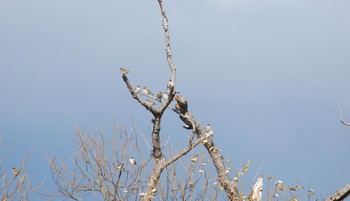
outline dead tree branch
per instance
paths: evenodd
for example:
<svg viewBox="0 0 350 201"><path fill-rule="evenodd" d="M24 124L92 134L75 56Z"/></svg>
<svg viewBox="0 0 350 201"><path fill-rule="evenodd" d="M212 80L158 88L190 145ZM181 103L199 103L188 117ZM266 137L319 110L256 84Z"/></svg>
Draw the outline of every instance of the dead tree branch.
<svg viewBox="0 0 350 201"><path fill-rule="evenodd" d="M196 134L198 139L200 139L204 136L210 134L210 137L205 140L203 144L206 149L210 155L216 168L218 175L219 180L221 185L225 191L229 199L232 200L239 198L236 184L230 179L226 172L225 163L223 157L218 148L214 143L212 137L213 131L209 125L204 129L200 123L189 113L188 108L188 104L187 99L182 96L178 95L174 97L178 106L176 112L180 113L180 118L187 126L187 128L194 130Z"/></svg>
<svg viewBox="0 0 350 201"><path fill-rule="evenodd" d="M230 179L227 174L223 157L219 150L215 145L212 138L213 133L209 125L205 130L202 126L188 111L187 100L182 96L176 96L175 88L176 68L172 61L172 55L170 41L170 35L169 31L168 20L165 9L164 9L162 0L158 0L159 5L162 17L162 25L165 37L166 47L165 49L167 61L171 72L171 76L167 85L167 91L163 93L166 96L164 97L160 91L155 98L150 90L145 87L142 91L143 95L152 98L145 101L139 96L140 90L140 86L133 87L127 77L128 70L124 68L121 68L122 77L127 86L128 89L134 99L135 99L143 106L153 114L154 119L152 120L153 126L152 136L153 156L155 163L147 188L146 192L143 197L143 200L151 200L157 191L156 187L159 181L160 176L165 167L173 163L191 150L200 143L202 143L209 153L213 161L217 171L220 183L230 200L233 200L238 194L236 185ZM167 161L164 159L160 144L160 139L161 119L164 112L169 106L174 99L178 102L175 106L175 111L179 114L181 119L185 124L185 129L192 129L198 140L192 144L192 137L189 142L189 146ZM162 103L162 98L166 98L164 103ZM155 108L158 104L158 102L161 103L159 107Z"/></svg>
<svg viewBox="0 0 350 201"><path fill-rule="evenodd" d="M127 132L123 128L119 133L117 129L111 139L106 140L102 131L97 134L90 134L76 129L77 138L75 141L78 148L74 161L74 170L69 170L66 166L64 162L56 160L56 156L50 159L51 175L58 192L58 195L52 194L51 197L64 197L73 200L81 200L82 197L89 196L95 197L95 199L110 200L128 200L132 197L138 197L138 192L143 190L146 186L144 182L148 179L141 176L149 174L147 167L151 157L143 155L144 144L138 144L136 134L132 135ZM132 163L130 159L135 157L139 161Z"/></svg>
<svg viewBox="0 0 350 201"><path fill-rule="evenodd" d="M149 96L153 94L145 86L142 94L152 98L145 101L138 95L139 90L140 92L140 87L133 88L126 75L128 72L128 70L124 68L120 68L122 75L123 79L126 84L129 91L134 99L135 99L143 106L153 114L154 119L152 120L153 126L152 136L153 156L155 160L156 165L153 169L153 173L146 191L145 199L148 200L154 192L159 178L164 166L164 161L163 155L160 144L160 139L161 119L164 112L168 107L173 100L175 95L175 88L176 68L172 61L172 55L170 41L170 36L167 16L161 0L158 0L159 5L162 16L162 22L163 30L165 35L166 49L165 47L167 62L171 72L170 78L167 84L167 92L158 92L157 97ZM157 109L154 107L155 103L154 100L161 103ZM161 102L164 97L164 103Z"/></svg>
<svg viewBox="0 0 350 201"><path fill-rule="evenodd" d="M340 188L333 194L324 200L327 201L341 201L346 199L350 194L350 183Z"/></svg>

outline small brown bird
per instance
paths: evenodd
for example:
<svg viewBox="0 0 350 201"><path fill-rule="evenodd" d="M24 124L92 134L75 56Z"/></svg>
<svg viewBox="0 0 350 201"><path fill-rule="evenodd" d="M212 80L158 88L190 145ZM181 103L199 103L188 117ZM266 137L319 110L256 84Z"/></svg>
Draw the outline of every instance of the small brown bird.
<svg viewBox="0 0 350 201"><path fill-rule="evenodd" d="M179 104L175 104L175 110L180 111L180 105Z"/></svg>
<svg viewBox="0 0 350 201"><path fill-rule="evenodd" d="M155 194L157 191L157 190L158 189L154 188L150 191Z"/></svg>
<svg viewBox="0 0 350 201"><path fill-rule="evenodd" d="M177 101L180 101L181 97L180 95L177 95L173 98Z"/></svg>
<svg viewBox="0 0 350 201"><path fill-rule="evenodd" d="M161 100L163 96L162 92L158 92L157 97L157 101L161 102Z"/></svg>
<svg viewBox="0 0 350 201"><path fill-rule="evenodd" d="M169 97L170 96L166 93L163 93L163 97L166 101Z"/></svg>
<svg viewBox="0 0 350 201"><path fill-rule="evenodd" d="M197 162L198 158L198 154L195 154L191 159L191 160L193 163Z"/></svg>
<svg viewBox="0 0 350 201"><path fill-rule="evenodd" d="M20 170L17 170L14 166L12 169L12 172L14 176L18 176L20 174Z"/></svg>
<svg viewBox="0 0 350 201"><path fill-rule="evenodd" d="M214 133L212 128L211 128L210 124L207 124L206 127L205 131L207 131L205 132L211 135Z"/></svg>
<svg viewBox="0 0 350 201"><path fill-rule="evenodd" d="M174 83L171 78L168 82L167 88L169 89L174 86Z"/></svg>
<svg viewBox="0 0 350 201"><path fill-rule="evenodd" d="M293 186L292 186L288 189L292 191L297 191L297 188Z"/></svg>
<svg viewBox="0 0 350 201"><path fill-rule="evenodd" d="M139 93L141 89L139 85L137 85L134 90L134 93L137 94Z"/></svg>
<svg viewBox="0 0 350 201"><path fill-rule="evenodd" d="M120 68L120 72L124 75L126 75L129 71L125 68L121 67L123 68Z"/></svg>
<svg viewBox="0 0 350 201"><path fill-rule="evenodd" d="M149 106L151 106L155 105L155 102L151 99L147 99L147 102Z"/></svg>
<svg viewBox="0 0 350 201"><path fill-rule="evenodd" d="M315 190L314 189L310 189L308 192L308 195L311 196L315 194Z"/></svg>
<svg viewBox="0 0 350 201"><path fill-rule="evenodd" d="M153 95L150 90L146 87L143 88L143 93L146 95L152 95L153 97Z"/></svg>
<svg viewBox="0 0 350 201"><path fill-rule="evenodd" d="M7 201L8 200L8 196L7 195L3 195L2 199L0 200L3 201Z"/></svg>
<svg viewBox="0 0 350 201"><path fill-rule="evenodd" d="M206 129L206 132L210 132L212 130L210 124L207 124L206 127L205 131Z"/></svg>
<svg viewBox="0 0 350 201"><path fill-rule="evenodd" d="M122 171L124 171L123 165L124 166L122 163L119 163L117 167L117 170Z"/></svg>
<svg viewBox="0 0 350 201"><path fill-rule="evenodd" d="M227 174L233 170L233 168L231 167L229 168L227 168L225 172Z"/></svg>
<svg viewBox="0 0 350 201"><path fill-rule="evenodd" d="M133 158L135 157L130 157L129 160L130 164L133 165L137 165L137 163L135 159Z"/></svg>

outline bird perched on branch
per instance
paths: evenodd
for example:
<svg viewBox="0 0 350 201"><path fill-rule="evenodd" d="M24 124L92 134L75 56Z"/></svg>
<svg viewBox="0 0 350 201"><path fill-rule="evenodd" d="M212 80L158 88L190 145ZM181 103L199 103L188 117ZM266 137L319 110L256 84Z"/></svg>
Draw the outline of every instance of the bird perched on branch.
<svg viewBox="0 0 350 201"><path fill-rule="evenodd" d="M12 173L14 176L18 176L20 174L20 170L17 170L14 166L12 169Z"/></svg>
<svg viewBox="0 0 350 201"><path fill-rule="evenodd" d="M150 90L146 87L143 88L143 93L146 95L152 95L153 97L153 95Z"/></svg>
<svg viewBox="0 0 350 201"><path fill-rule="evenodd" d="M191 159L191 160L193 163L197 162L198 158L198 154L195 154Z"/></svg>
<svg viewBox="0 0 350 201"><path fill-rule="evenodd" d="M163 97L166 101L169 97L170 96L166 93L163 93Z"/></svg>
<svg viewBox="0 0 350 201"><path fill-rule="evenodd" d="M180 105L179 104L175 104L175 110L180 111Z"/></svg>
<svg viewBox="0 0 350 201"><path fill-rule="evenodd" d="M119 163L117 167L117 170L121 171L125 171L126 170L122 167L124 166L123 163Z"/></svg>
<svg viewBox="0 0 350 201"><path fill-rule="evenodd" d="M167 88L169 89L174 86L174 83L172 79L171 78L168 82Z"/></svg>
<svg viewBox="0 0 350 201"><path fill-rule="evenodd" d="M123 68L120 68L120 72L124 75L126 75L129 71L125 68L121 67Z"/></svg>
<svg viewBox="0 0 350 201"><path fill-rule="evenodd" d="M193 122L189 120L193 118L193 117L188 111L188 103L185 97L184 97L180 95L176 95L174 98L175 101L176 99L177 105L176 103L175 108L180 114L180 119L187 125L183 127L186 129L192 129L193 127Z"/></svg>
<svg viewBox="0 0 350 201"><path fill-rule="evenodd" d="M158 92L157 97L157 101L161 102L161 100L163 96L162 92Z"/></svg>
<svg viewBox="0 0 350 201"><path fill-rule="evenodd" d="M134 90L134 93L137 94L139 93L141 89L139 85L137 85Z"/></svg>
<svg viewBox="0 0 350 201"><path fill-rule="evenodd" d="M133 158L135 157L130 157L129 160L130 164L135 165L137 165L137 163L135 159Z"/></svg>
<svg viewBox="0 0 350 201"><path fill-rule="evenodd" d="M210 134L211 135L214 133L210 125L211 124L207 124L205 129L206 133Z"/></svg>
<svg viewBox="0 0 350 201"><path fill-rule="evenodd" d="M177 102L180 107L180 113L184 115L188 110L188 104L186 98L180 95L176 95L174 98Z"/></svg>
<svg viewBox="0 0 350 201"><path fill-rule="evenodd" d="M155 102L151 99L147 99L147 102L149 106L151 106L155 105Z"/></svg>

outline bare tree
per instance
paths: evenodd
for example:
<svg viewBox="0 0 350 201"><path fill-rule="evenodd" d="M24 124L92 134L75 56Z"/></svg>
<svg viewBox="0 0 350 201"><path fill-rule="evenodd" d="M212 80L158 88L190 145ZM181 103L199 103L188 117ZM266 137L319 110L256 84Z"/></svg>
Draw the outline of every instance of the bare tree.
<svg viewBox="0 0 350 201"><path fill-rule="evenodd" d="M125 131L114 133L113 140L106 140L102 132L97 135L89 134L76 130L78 138L76 144L79 149L74 160L74 170L70 171L64 162L58 160L54 157L50 160L52 175L55 184L59 193L53 196L61 196L76 200L88 194L92 194L105 200L124 200L137 196L143 200L150 200L157 195L162 197L175 199L179 195L183 200L195 196L203 199L209 188L209 181L212 176L206 167L211 170L210 165L206 166L206 155L202 153L200 158L199 154L193 154L190 162L184 162L182 158L199 145L203 145L212 161L217 172L219 184L210 196L214 200L218 198L220 189L224 189L229 199L239 198L237 187L234 181L229 178L227 169L222 155L219 149L213 142L213 131L209 125L203 126L189 113L188 102L184 96L177 95L175 88L176 68L172 61L172 56L168 20L162 0L158 0L160 10L162 17L162 24L165 37L166 49L165 47L166 57L170 70L169 80L166 84L166 91L159 92L155 95L146 87L141 88L140 86L133 87L127 75L129 69L121 68L122 77L131 95L135 99L153 115L151 136L150 155L144 155L148 152L143 145L148 145L145 136L140 145L137 134L131 135ZM185 124L185 128L191 131L187 145L180 150L169 150L167 157L162 148L160 136L161 122L164 112L169 108L176 113ZM180 167L174 163L179 160L187 175L184 181L178 179L176 175ZM194 164L200 167L197 177L195 171ZM171 187L158 186L161 182ZM173 108L170 104L175 100L177 102ZM194 188L202 181L199 190ZM135 151L139 156L131 156ZM165 179L161 176L165 169ZM153 158L153 164L149 163ZM106 151L111 151L108 155Z"/></svg>
<svg viewBox="0 0 350 201"><path fill-rule="evenodd" d="M162 21L162 25L165 38L165 55L170 72L168 81L165 85L166 90L153 94L149 88L132 84L128 75L128 69L124 67L120 68L123 80L132 97L143 107L152 114L152 125L150 143L145 135L134 127L130 132L124 128L116 129L113 135L106 140L106 136L102 130L97 134L92 134L76 129L77 138L76 143L78 149L73 164L73 171L63 162L57 160L55 156L50 159L52 178L59 192L51 197L63 197L74 200L80 200L86 196L93 196L98 200L143 200L147 201L157 197L164 200L216 200L220 199L229 200L243 200L262 201L263 175L258 178L247 196L240 187L245 185L240 182L247 172L250 162L242 166L242 169L236 170L235 177L231 176L232 168L228 167L229 163L223 156L219 148L214 142L214 131L209 124L202 125L191 113L189 107L189 102L176 88L176 67L173 63L168 19L162 0L158 0ZM189 134L187 143L179 150L172 148L166 150L160 135L161 131L163 114L168 109L174 112L184 124L185 131ZM299 195L295 193L304 186L285 186L282 181L277 180L272 189L268 190L267 200L276 200L279 192L283 192L285 196L289 196L295 201ZM309 189L308 198L315 194L315 190ZM186 161L185 155L191 153L190 159ZM204 150L200 152L194 152L195 148ZM268 180L269 184L274 180L271 176ZM341 116L341 122L346 125L350 124L343 121ZM211 170L215 170L217 174L213 175ZM224 195L219 194L223 189Z"/></svg>
<svg viewBox="0 0 350 201"><path fill-rule="evenodd" d="M231 200L239 198L238 194L237 187L233 181L227 174L223 156L218 148L214 143L212 136L213 132L209 125L204 128L190 113L188 109L188 102L184 96L176 95L175 86L176 68L172 61L172 57L168 19L163 4L162 0L158 0L159 5L162 16L162 24L165 37L166 47L165 49L167 61L170 69L170 78L167 84L167 91L158 93L157 96L153 96L149 89L146 87L140 92L140 86L133 87L127 76L128 70L125 68L121 68L122 77L127 86L128 89L134 99L135 99L150 112L151 112L154 118L153 121L152 142L154 164L152 174L148 182L148 186L145 193L144 200L150 200L154 195L154 193L163 170L168 166L186 154L196 146L201 143L203 144L210 156L215 166L218 175L219 181L226 193L228 198ZM171 159L166 160L161 149L160 140L161 121L164 111L169 107L174 99L177 103L173 111L177 113L185 124L185 128L192 130L192 136L186 148L170 158ZM195 136L197 137L197 141L193 142ZM149 99L144 100L141 95Z"/></svg>
<svg viewBox="0 0 350 201"><path fill-rule="evenodd" d="M144 135L134 128L129 132L122 127L115 129L115 133L107 138L105 133L101 131L97 134L92 134L76 129L77 138L76 143L78 149L73 162L73 171L62 161L58 161L55 156L50 159L52 177L58 193L50 195L52 198L63 197L73 200L80 200L84 197L94 197L95 199L110 200L120 200L141 199L145 197L149 184L149 178L153 175L150 161L154 157L146 153L149 153L150 148ZM172 161L177 160L180 156L200 143L200 140L196 140L190 147L187 147L176 154L168 161L166 161L165 177L160 178L158 182L161 186L150 190L153 196L157 195L161 197L165 200L175 200L179 197L185 200L190 199L204 199L206 195L211 196L209 200L217 200L221 190L218 185L213 189L209 189L209 185L216 182L210 180L213 178L211 174L212 166L208 163L208 159L204 153L200 154L194 154L189 161L180 160L181 165L175 165ZM170 149L166 152L171 155L174 149ZM179 171L185 174L178 175ZM137 138L142 135L142 140Z"/></svg>
<svg viewBox="0 0 350 201"><path fill-rule="evenodd" d="M96 134L84 133L76 129L77 138L76 143L78 149L74 159L74 170L71 172L64 162L58 160L54 157L50 160L52 177L59 194L51 196L56 197L62 196L74 200L78 200L85 196L89 195L106 200L127 200L131 197L137 197L138 192L143 188L145 183L140 176L148 173L146 168L150 157L144 154L143 148L144 144L140 144L136 135L132 135L122 128L119 132L116 128L115 133L111 138L106 139L103 130Z"/></svg>

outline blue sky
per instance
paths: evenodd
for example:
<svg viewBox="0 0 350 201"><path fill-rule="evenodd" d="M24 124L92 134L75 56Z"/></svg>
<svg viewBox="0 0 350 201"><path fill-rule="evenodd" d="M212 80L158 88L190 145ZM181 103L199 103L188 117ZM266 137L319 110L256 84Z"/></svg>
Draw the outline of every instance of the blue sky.
<svg viewBox="0 0 350 201"><path fill-rule="evenodd" d="M344 109L344 117L350 122L350 95L349 91L350 55L349 1L341 0L237 0L167 1L166 7L170 23L174 62L177 67L177 90L189 100L191 113L203 123L211 123L215 133L215 140L225 155L231 158L235 168L249 160L253 160L251 174L255 175L261 163L265 160L261 172L269 176L275 176L291 185L297 183L314 188L321 197L350 182L348 154L349 150L350 128L339 124L340 109ZM150 120L151 116L130 97L120 76L118 68L125 65L131 72L129 77L133 83L148 87L154 91L164 90L169 76L169 70L166 64L160 14L156 0L142 0L125 1L117 0L53 1L35 0L29 1L14 0L0 2L0 148L2 153L9 151L10 155L3 168L8 169L19 165L28 152L32 151L28 165L31 175L37 179L44 178L50 183L49 170L46 156L56 154L63 159L69 159L74 153L74 127L89 131L100 129L112 130L114 123L130 127L132 120L139 129L146 132L151 125ZM174 113L166 112L162 132L175 140L179 134L188 137Z"/></svg>

